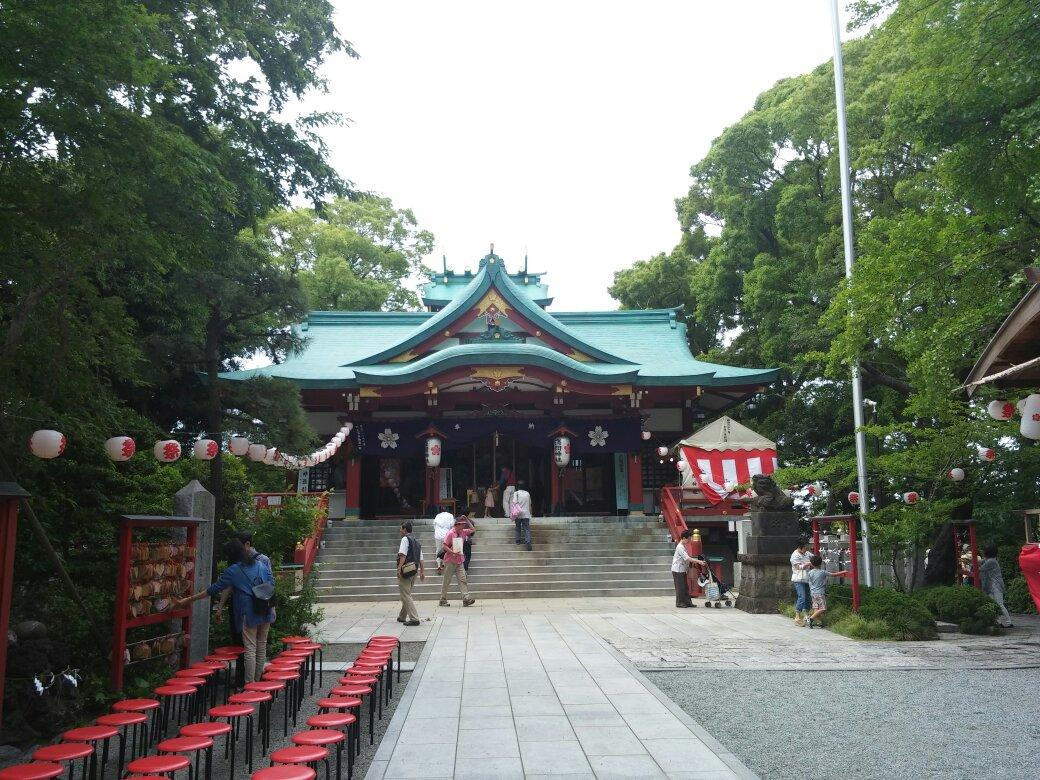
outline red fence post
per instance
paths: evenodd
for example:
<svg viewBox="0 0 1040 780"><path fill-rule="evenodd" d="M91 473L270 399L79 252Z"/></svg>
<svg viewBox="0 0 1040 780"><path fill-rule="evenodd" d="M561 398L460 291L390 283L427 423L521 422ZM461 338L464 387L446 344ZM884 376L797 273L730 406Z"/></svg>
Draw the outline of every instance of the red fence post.
<svg viewBox="0 0 1040 780"><path fill-rule="evenodd" d="M858 613L860 605L860 589L858 559L857 518L850 517L845 520L848 524L850 545L851 562L853 611Z"/></svg>
<svg viewBox="0 0 1040 780"><path fill-rule="evenodd" d="M812 526L813 549L814 555L820 555L820 535L819 522L818 518L812 518L811 522Z"/></svg>
<svg viewBox="0 0 1040 780"><path fill-rule="evenodd" d="M17 520L21 499L29 495L22 488L14 483L0 483L0 725L2 725L2 707L4 688L4 671L6 667L6 660L11 601L12 597L14 557L17 533Z"/></svg>

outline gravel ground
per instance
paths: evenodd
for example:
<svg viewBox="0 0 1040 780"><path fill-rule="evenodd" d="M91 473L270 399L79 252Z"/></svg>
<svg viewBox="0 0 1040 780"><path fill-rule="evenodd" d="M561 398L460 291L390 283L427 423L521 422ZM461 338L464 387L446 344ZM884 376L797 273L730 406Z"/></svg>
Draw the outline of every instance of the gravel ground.
<svg viewBox="0 0 1040 780"><path fill-rule="evenodd" d="M646 676L708 731L763 778L944 778L1040 778L1040 669L1000 671L759 672L755 671L647 672ZM801 735L795 749L790 734Z"/></svg>

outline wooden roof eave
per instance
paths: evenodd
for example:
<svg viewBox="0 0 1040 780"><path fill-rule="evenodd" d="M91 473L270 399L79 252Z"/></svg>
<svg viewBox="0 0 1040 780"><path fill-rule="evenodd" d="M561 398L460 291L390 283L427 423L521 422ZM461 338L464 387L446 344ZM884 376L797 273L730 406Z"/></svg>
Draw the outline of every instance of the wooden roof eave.
<svg viewBox="0 0 1040 780"><path fill-rule="evenodd" d="M1035 284L1018 303L998 329L979 357L964 383L970 396L974 393L982 378L1040 355L1040 284ZM1008 377L996 383L999 387L1014 387L1031 386L1040 383L1040 369L1034 368Z"/></svg>

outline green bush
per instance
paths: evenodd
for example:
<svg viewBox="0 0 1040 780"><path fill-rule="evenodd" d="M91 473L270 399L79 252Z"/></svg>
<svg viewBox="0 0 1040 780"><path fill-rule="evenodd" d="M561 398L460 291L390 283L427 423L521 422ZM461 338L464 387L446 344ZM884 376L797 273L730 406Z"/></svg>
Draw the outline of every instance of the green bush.
<svg viewBox="0 0 1040 780"><path fill-rule="evenodd" d="M1001 569L1005 581L1009 581L1021 575L1021 571L1018 562L1019 555L1021 551L1021 545L1000 545L998 549L997 559Z"/></svg>
<svg viewBox="0 0 1040 780"><path fill-rule="evenodd" d="M887 629L887 637L875 636L870 638L889 638L899 640L925 640L934 639L938 636L933 617L921 603L907 594L886 588L860 586L861 602L859 616L869 627L856 624L855 630L861 633L879 634L884 633L878 623L884 624ZM840 605L851 605L851 586L841 584L828 587L828 601Z"/></svg>
<svg viewBox="0 0 1040 780"><path fill-rule="evenodd" d="M861 615L848 611L844 611L839 618L826 626L835 632L859 640L883 640L896 638L893 633L892 627L885 621L880 619L866 619Z"/></svg>
<svg viewBox="0 0 1040 780"><path fill-rule="evenodd" d="M253 534L253 542L256 549L268 555L274 567L293 562L296 545L314 533L319 510L317 500L311 497L286 497L280 506L258 509L254 512L245 514L236 520L231 530L235 532L247 531Z"/></svg>
<svg viewBox="0 0 1040 780"><path fill-rule="evenodd" d="M916 600L938 619L957 624L960 632L970 634L986 634L994 631L999 613L998 605L987 595L980 590L970 586L959 585L955 586L941 586L927 589L915 594Z"/></svg>
<svg viewBox="0 0 1040 780"><path fill-rule="evenodd" d="M1017 576L1007 582L1007 591L1005 595L1005 605L1010 613L1037 614L1036 606L1028 588L1028 584L1023 576Z"/></svg>

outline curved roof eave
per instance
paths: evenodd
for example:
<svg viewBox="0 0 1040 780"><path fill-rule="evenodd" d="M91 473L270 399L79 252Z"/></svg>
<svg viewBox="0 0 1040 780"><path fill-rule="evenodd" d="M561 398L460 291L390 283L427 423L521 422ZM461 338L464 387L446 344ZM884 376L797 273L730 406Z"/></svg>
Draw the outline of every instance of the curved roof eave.
<svg viewBox="0 0 1040 780"><path fill-rule="evenodd" d="M399 385L426 379L451 368L480 365L508 365L535 366L557 372L569 378L599 384L632 383L638 379L639 368L630 364L619 366L582 363L548 348L529 344L516 344L474 345L455 345L410 363L355 368L354 373L358 383Z"/></svg>

